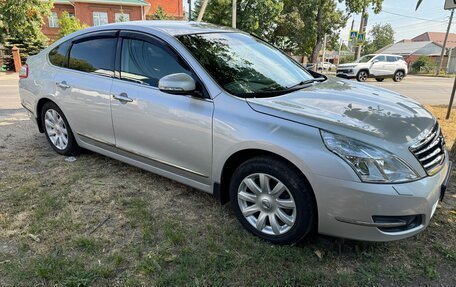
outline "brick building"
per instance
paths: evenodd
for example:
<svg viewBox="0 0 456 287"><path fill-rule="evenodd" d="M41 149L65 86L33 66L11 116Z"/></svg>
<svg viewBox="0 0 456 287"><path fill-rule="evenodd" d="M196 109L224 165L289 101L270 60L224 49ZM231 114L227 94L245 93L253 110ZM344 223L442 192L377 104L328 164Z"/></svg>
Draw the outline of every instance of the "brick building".
<svg viewBox="0 0 456 287"><path fill-rule="evenodd" d="M83 23L89 26L94 26L117 22L122 18L126 20L145 20L146 16L150 9L150 3L142 0L55 0L51 15L46 20L42 29L44 34L53 40L57 39L59 34L58 19L65 10L71 15L73 15Z"/></svg>
<svg viewBox="0 0 456 287"><path fill-rule="evenodd" d="M147 15L153 15L156 11L158 7L161 7L168 16L172 16L176 19L183 19L184 15L183 0L144 0L150 3L151 7L148 12Z"/></svg>

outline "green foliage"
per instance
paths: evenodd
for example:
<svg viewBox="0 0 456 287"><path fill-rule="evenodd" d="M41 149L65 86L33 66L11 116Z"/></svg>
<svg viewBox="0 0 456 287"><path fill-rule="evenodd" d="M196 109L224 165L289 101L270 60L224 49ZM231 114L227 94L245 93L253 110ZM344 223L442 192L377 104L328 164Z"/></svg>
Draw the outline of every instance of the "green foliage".
<svg viewBox="0 0 456 287"><path fill-rule="evenodd" d="M426 73L434 71L434 70L436 66L435 62L434 62L427 56L423 56L425 55L421 56L420 56L417 61L415 61L412 65L413 72L417 73L421 72L425 72Z"/></svg>
<svg viewBox="0 0 456 287"><path fill-rule="evenodd" d="M44 17L50 15L50 11L53 4L52 1L30 0L7 0L3 1L0 1L0 27L2 36L1 39L5 46L5 47L10 48L15 44L20 50L22 58L24 59L31 55L38 53L41 49L45 47L48 40L41 30L42 25L44 22Z"/></svg>
<svg viewBox="0 0 456 287"><path fill-rule="evenodd" d="M154 14L150 17L147 18L150 20L174 20L174 17L167 15L163 8L160 6L158 6Z"/></svg>
<svg viewBox="0 0 456 287"><path fill-rule="evenodd" d="M237 18L236 25L238 29L255 34L266 39L270 40L277 24L280 14L283 9L283 5L282 1L276 0L237 0ZM225 26L231 26L232 21L232 17L231 13L232 9L232 0L211 0L208 5L204 14L203 21ZM201 6L201 0L196 0L194 12L192 14L195 18L198 16Z"/></svg>
<svg viewBox="0 0 456 287"><path fill-rule="evenodd" d="M369 33L371 37L370 41L364 46L364 54L371 54L386 46L394 43L394 31L392 25L388 23L383 25L379 24L374 25Z"/></svg>
<svg viewBox="0 0 456 287"><path fill-rule="evenodd" d="M336 44L338 39L338 30L345 25L348 17L343 11L337 8L337 2L333 0L286 0L284 3L284 9L277 27L275 34L274 42L279 46L284 49L291 52L316 56L322 47L324 36L328 35L328 42L330 47ZM316 61L313 58L312 62Z"/></svg>
<svg viewBox="0 0 456 287"><path fill-rule="evenodd" d="M63 37L77 31L82 29L88 27L87 25L81 23L79 19L75 18L74 16L70 16L68 12L64 11L61 15L58 20L59 28L59 34L62 38Z"/></svg>
<svg viewBox="0 0 456 287"><path fill-rule="evenodd" d="M350 63L354 62L355 58L354 60L354 56L355 55L351 54L349 55L348 55L341 57L340 62L340 64Z"/></svg>
<svg viewBox="0 0 456 287"><path fill-rule="evenodd" d="M376 14L377 14L382 10L382 6L383 0L339 0L339 2L345 2L346 8L348 13L361 13L363 10L363 8L368 8L366 7L371 6Z"/></svg>

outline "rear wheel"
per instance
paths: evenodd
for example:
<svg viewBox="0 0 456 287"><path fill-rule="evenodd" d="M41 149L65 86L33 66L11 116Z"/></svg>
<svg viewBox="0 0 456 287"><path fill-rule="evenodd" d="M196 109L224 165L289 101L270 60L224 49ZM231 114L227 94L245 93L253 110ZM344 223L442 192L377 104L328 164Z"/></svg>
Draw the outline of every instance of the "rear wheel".
<svg viewBox="0 0 456 287"><path fill-rule="evenodd" d="M393 77L393 79L395 82L399 82L402 81L405 76L405 73L402 71L396 71Z"/></svg>
<svg viewBox="0 0 456 287"><path fill-rule="evenodd" d="M376 81L379 82L383 82L384 80L384 78L376 78Z"/></svg>
<svg viewBox="0 0 456 287"><path fill-rule="evenodd" d="M52 148L58 153L62 155L76 155L80 150L75 139L72 131L66 118L61 110L54 102L48 102L43 105L41 112L41 120L46 137Z"/></svg>
<svg viewBox="0 0 456 287"><path fill-rule="evenodd" d="M246 229L261 238L277 244L292 244L303 238L311 231L316 213L315 201L310 186L300 173L288 164L276 159L268 157L257 157L247 161L236 169L230 183L230 197L231 205L237 218Z"/></svg>
<svg viewBox="0 0 456 287"><path fill-rule="evenodd" d="M367 80L368 76L368 72L365 70L361 70L363 71L359 71L357 75L357 79L359 82L363 82Z"/></svg>

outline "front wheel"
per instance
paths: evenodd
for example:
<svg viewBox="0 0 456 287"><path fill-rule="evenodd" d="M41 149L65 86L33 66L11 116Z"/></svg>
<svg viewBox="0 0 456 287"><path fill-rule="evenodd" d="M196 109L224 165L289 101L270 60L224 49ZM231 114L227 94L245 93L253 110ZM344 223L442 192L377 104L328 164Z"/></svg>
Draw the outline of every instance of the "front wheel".
<svg viewBox="0 0 456 287"><path fill-rule="evenodd" d="M288 164L274 158L264 157L257 157L247 161L237 168L232 177L230 184L230 197L231 205L237 218L245 228L257 236L276 244L289 244L296 243L307 235L312 229L316 215L316 206L311 187L301 174Z"/></svg>
<svg viewBox="0 0 456 287"><path fill-rule="evenodd" d="M365 82L367 80L368 76L368 72L364 70L363 70L359 72L358 71L357 77L357 81L361 82Z"/></svg>
<svg viewBox="0 0 456 287"><path fill-rule="evenodd" d="M74 137L73 133L65 116L59 107L55 103L51 102L48 102L43 105L41 112L41 122L42 122L46 137L52 148L58 153L62 155L76 155L80 149Z"/></svg>
<svg viewBox="0 0 456 287"><path fill-rule="evenodd" d="M402 71L396 71L393 77L393 79L395 82L399 82L402 81L405 76L405 73Z"/></svg>

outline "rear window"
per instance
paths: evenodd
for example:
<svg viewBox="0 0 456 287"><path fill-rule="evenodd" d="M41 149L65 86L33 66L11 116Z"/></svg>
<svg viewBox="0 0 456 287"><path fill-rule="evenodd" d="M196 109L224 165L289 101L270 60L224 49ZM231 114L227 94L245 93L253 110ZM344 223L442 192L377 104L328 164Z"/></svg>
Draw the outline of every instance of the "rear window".
<svg viewBox="0 0 456 287"><path fill-rule="evenodd" d="M116 38L96 38L85 41L74 43L70 51L69 66L70 69L97 74L109 76L113 76L114 72L115 53L117 40Z"/></svg>
<svg viewBox="0 0 456 287"><path fill-rule="evenodd" d="M49 61L54 65L60 67L68 67L68 62L67 53L69 48L71 44L71 42L67 41L54 48L54 49L50 51L48 57L49 57Z"/></svg>
<svg viewBox="0 0 456 287"><path fill-rule="evenodd" d="M387 56L387 62L395 62L399 60L399 58L394 56Z"/></svg>

